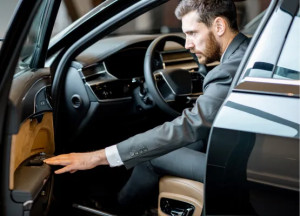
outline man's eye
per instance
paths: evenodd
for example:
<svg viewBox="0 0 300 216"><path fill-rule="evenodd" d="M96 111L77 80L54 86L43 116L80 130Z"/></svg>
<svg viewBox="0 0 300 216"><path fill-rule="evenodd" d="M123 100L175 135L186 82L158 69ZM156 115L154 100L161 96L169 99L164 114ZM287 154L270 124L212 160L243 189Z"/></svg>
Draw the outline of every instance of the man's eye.
<svg viewBox="0 0 300 216"><path fill-rule="evenodd" d="M194 37L196 36L196 33L194 32L187 32L186 35L186 37L191 37L189 38Z"/></svg>

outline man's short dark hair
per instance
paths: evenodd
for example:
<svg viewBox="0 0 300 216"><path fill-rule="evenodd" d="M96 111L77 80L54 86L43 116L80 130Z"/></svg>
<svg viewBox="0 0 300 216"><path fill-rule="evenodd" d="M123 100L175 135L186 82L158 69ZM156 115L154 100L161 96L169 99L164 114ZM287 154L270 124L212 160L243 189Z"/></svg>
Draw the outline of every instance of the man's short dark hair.
<svg viewBox="0 0 300 216"><path fill-rule="evenodd" d="M203 22L206 26L210 27L213 21L216 17L222 17L226 19L229 25L232 30L238 30L237 21L236 8L234 2L231 0L181 0L175 11L175 14L178 19L181 20L183 16L192 11L197 11L199 17L198 22Z"/></svg>

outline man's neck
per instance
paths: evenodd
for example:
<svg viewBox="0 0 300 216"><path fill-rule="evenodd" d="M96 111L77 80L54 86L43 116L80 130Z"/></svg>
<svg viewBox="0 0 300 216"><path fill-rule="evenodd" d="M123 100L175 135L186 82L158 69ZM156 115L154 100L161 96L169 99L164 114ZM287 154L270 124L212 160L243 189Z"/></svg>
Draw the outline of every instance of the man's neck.
<svg viewBox="0 0 300 216"><path fill-rule="evenodd" d="M222 44L221 45L221 55L223 55L228 47L232 41L236 36L239 33L237 32L230 32L232 31L228 32L225 36L224 34L224 39Z"/></svg>

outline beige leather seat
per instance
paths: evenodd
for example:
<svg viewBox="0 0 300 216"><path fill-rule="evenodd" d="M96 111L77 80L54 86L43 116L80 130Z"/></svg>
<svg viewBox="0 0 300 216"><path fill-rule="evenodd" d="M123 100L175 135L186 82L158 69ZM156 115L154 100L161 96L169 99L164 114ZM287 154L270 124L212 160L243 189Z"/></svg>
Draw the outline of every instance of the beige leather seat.
<svg viewBox="0 0 300 216"><path fill-rule="evenodd" d="M173 211L173 215L181 215L180 210L185 211L185 215L191 215L200 216L202 211L203 205L203 183L191 180L176 177L172 176L165 176L160 179L159 188L158 214L160 216L172 215L171 211ZM187 203L187 208L183 207ZM189 206L193 206L195 208L189 208ZM166 211L166 208L168 213L164 213L163 211ZM182 202L176 202L180 200Z"/></svg>

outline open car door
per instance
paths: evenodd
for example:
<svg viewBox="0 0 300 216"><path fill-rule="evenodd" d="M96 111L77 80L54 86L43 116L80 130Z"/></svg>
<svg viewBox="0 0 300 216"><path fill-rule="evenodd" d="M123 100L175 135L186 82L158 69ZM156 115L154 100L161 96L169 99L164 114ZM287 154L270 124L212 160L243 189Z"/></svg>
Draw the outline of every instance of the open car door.
<svg viewBox="0 0 300 216"><path fill-rule="evenodd" d="M249 52L244 59L233 83L232 89L220 110L212 126L208 148L205 187L205 211L207 215L299 215L299 153L300 99L299 28L300 16L299 1L295 0L271 1L271 3L259 28L252 39L248 48Z"/></svg>
<svg viewBox="0 0 300 216"><path fill-rule="evenodd" d="M51 201L51 168L47 165L43 164L43 158L54 152L54 141L51 103L48 92L51 81L50 72L48 68L44 68L44 61L49 42L50 36L56 15L60 4L60 0L24 0L19 2L15 13L8 30L0 51L0 160L1 182L0 215L12 215L16 216L27 215L46 215Z"/></svg>

